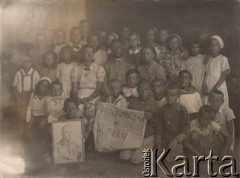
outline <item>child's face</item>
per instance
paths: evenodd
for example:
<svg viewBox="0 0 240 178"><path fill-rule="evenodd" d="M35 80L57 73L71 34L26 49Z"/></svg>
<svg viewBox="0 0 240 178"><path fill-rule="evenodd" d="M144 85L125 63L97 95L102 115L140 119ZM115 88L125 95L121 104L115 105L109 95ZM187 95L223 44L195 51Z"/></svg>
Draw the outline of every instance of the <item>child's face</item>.
<svg viewBox="0 0 240 178"><path fill-rule="evenodd" d="M172 104L177 102L179 98L179 91L177 89L173 89L173 90L168 89L166 92L166 97L167 103Z"/></svg>
<svg viewBox="0 0 240 178"><path fill-rule="evenodd" d="M216 111L218 111L220 107L221 107L224 102L224 98L220 95L215 94L211 94L209 97L209 103L212 108Z"/></svg>
<svg viewBox="0 0 240 178"><path fill-rule="evenodd" d="M81 38L81 31L79 30L74 30L71 35L70 37L72 42L76 44L78 44L80 42Z"/></svg>
<svg viewBox="0 0 240 178"><path fill-rule="evenodd" d="M57 44L61 44L64 43L64 33L61 31L57 32L57 33L55 38L57 39L55 39Z"/></svg>
<svg viewBox="0 0 240 178"><path fill-rule="evenodd" d="M209 47L211 55L212 54L219 54L221 50L221 48L219 42L215 39L211 39L210 43L210 47Z"/></svg>
<svg viewBox="0 0 240 178"><path fill-rule="evenodd" d="M154 42L155 38L155 32L152 30L148 30L147 35L147 41L150 42Z"/></svg>
<svg viewBox="0 0 240 178"><path fill-rule="evenodd" d="M49 89L50 84L49 81L44 81L46 80L42 81L41 82L39 86L39 91L41 96L45 96L48 95Z"/></svg>
<svg viewBox="0 0 240 178"><path fill-rule="evenodd" d="M138 74L134 73L133 73L129 75L128 74L127 80L129 87L136 87L137 84L139 80L139 78Z"/></svg>
<svg viewBox="0 0 240 178"><path fill-rule="evenodd" d="M111 95L114 97L118 97L121 93L123 88L122 84L117 82L113 82L115 83L111 83L109 87Z"/></svg>
<svg viewBox="0 0 240 178"><path fill-rule="evenodd" d="M170 42L169 46L172 51L176 51L180 46L180 43L177 37L173 37L170 41Z"/></svg>
<svg viewBox="0 0 240 178"><path fill-rule="evenodd" d="M138 46L139 42L139 40L137 36L135 35L130 35L129 39L129 43L130 47L135 48Z"/></svg>
<svg viewBox="0 0 240 178"><path fill-rule="evenodd" d="M62 96L63 90L61 85L54 85L54 87L53 85L51 90L52 96L56 97L57 96Z"/></svg>
<svg viewBox="0 0 240 178"><path fill-rule="evenodd" d="M154 95L159 95L163 94L165 89L164 84L158 81L154 82L152 86L152 90Z"/></svg>
<svg viewBox="0 0 240 178"><path fill-rule="evenodd" d="M62 57L64 62L67 63L71 62L71 57L72 53L70 49L64 49L62 53Z"/></svg>
<svg viewBox="0 0 240 178"><path fill-rule="evenodd" d="M71 102L68 102L66 105L65 111L67 116L70 118L75 118L76 116L76 115L78 108L75 103Z"/></svg>
<svg viewBox="0 0 240 178"><path fill-rule="evenodd" d="M30 69L32 66L32 60L28 59L30 60L24 60L23 63L23 68L26 69Z"/></svg>
<svg viewBox="0 0 240 178"><path fill-rule="evenodd" d="M139 95L142 100L146 100L150 98L151 94L151 86L146 84L143 84L139 86L138 91Z"/></svg>
<svg viewBox="0 0 240 178"><path fill-rule="evenodd" d="M194 56L198 55L200 53L201 49L200 45L198 44L192 44L191 47L191 54Z"/></svg>
<svg viewBox="0 0 240 178"><path fill-rule="evenodd" d="M83 54L83 58L84 62L93 62L93 57L94 53L92 48L86 48L85 50L84 48Z"/></svg>
<svg viewBox="0 0 240 178"><path fill-rule="evenodd" d="M126 40L127 40L131 32L129 28L125 27L127 28L123 28L122 33L122 38Z"/></svg>
<svg viewBox="0 0 240 178"><path fill-rule="evenodd" d="M183 73L179 76L179 80L181 87L185 88L184 87L190 86L192 80L191 79L190 75L187 73Z"/></svg>
<svg viewBox="0 0 240 178"><path fill-rule="evenodd" d="M165 43L168 37L169 36L167 31L165 30L161 30L159 34L159 40L161 43Z"/></svg>
<svg viewBox="0 0 240 178"><path fill-rule="evenodd" d="M143 51L143 61L144 63L148 63L152 61L154 59L154 55L152 51L150 51L152 50L148 48L144 48Z"/></svg>
<svg viewBox="0 0 240 178"><path fill-rule="evenodd" d="M89 40L89 45L95 50L93 51L97 51L99 47L99 40L98 36L92 36Z"/></svg>
<svg viewBox="0 0 240 178"><path fill-rule="evenodd" d="M47 67L50 68L48 67L53 67L54 65L55 60L56 60L54 56L55 55L50 54L46 56L45 62Z"/></svg>
<svg viewBox="0 0 240 178"><path fill-rule="evenodd" d="M115 57L115 58L119 58L122 57L123 49L122 44L119 42L114 42L116 43L112 44L112 52Z"/></svg>

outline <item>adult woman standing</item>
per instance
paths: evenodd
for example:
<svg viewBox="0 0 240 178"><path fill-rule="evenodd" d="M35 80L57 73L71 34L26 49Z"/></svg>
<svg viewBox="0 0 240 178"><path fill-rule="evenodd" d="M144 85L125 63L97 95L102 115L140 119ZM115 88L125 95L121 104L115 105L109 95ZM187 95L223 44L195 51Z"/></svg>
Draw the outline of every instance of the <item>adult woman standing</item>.
<svg viewBox="0 0 240 178"><path fill-rule="evenodd" d="M93 102L97 100L102 87L105 75L105 71L103 67L93 62L93 58L94 52L92 47L87 45L82 46L82 51L83 63L76 67L74 69L72 73L72 92L73 96L78 97L81 104L84 104L88 102Z"/></svg>

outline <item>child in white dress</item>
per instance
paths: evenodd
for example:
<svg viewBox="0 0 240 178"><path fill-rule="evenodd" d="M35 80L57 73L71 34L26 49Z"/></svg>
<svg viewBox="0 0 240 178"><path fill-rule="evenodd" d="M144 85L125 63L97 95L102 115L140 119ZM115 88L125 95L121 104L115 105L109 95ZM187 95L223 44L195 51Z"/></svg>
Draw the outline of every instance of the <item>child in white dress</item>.
<svg viewBox="0 0 240 178"><path fill-rule="evenodd" d="M224 56L220 54L220 53L224 46L224 43L221 37L215 35L211 38L210 43L210 48L209 46L210 53L205 57L206 67L205 76L203 84L203 93L205 96L205 102L207 105L208 101L208 95L214 90L219 90L223 92L224 96L224 106L225 104L228 108L229 107L229 103L227 87L226 82L225 80L229 73L230 73L230 69L227 57Z"/></svg>
<svg viewBox="0 0 240 178"><path fill-rule="evenodd" d="M71 74L74 68L75 66L76 68L77 63L73 62L72 59L71 54L72 56L72 48L68 46L63 46L61 50L61 57L63 61L62 63L58 64L57 69L56 76L58 80L62 83L63 87L63 96L67 98L70 96L71 88L72 88L71 83Z"/></svg>

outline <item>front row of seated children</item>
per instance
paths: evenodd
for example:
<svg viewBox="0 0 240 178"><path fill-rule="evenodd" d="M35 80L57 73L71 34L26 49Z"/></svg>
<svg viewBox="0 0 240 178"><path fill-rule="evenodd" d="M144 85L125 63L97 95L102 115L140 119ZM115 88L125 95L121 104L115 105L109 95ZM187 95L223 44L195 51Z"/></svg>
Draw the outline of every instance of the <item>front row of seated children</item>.
<svg viewBox="0 0 240 178"><path fill-rule="evenodd" d="M142 162L142 152L144 148L152 148L156 147L160 149L171 149L172 151L167 160L171 162L175 156L183 154L184 150L194 155L206 155L211 147L218 154L224 154L228 153L232 144L234 128L233 125L233 120L235 117L231 109L223 106L224 100L224 96L221 91L215 90L209 95L209 105L196 105L199 109L199 114L195 115L190 121L188 108L183 105L180 98L184 95L189 96L193 94L198 97L197 92L191 84L191 74L186 71L181 72L179 77L180 83L180 87L174 84L167 84L161 79L155 79L151 82L147 80L142 80L138 82L139 78L137 70L131 70L127 75L128 86L124 88L120 79L112 79L109 83L110 94L106 102L117 106L121 108L126 108L139 111L143 111L147 120L146 128L143 142L139 149L131 150L124 150L120 151L120 159L126 161L130 161L137 164ZM31 132L30 136L35 142L44 143L43 135L50 132L46 132L49 127L47 123L47 116L46 101L49 96L54 97L60 97L62 93L63 87L60 82L51 82L47 79L43 77L37 85L34 93L32 94L27 111L27 117L28 127ZM79 106L77 98L69 98L65 100L63 106L64 114L57 120L62 121L72 119L80 119L77 115ZM95 104L91 103L87 103L84 107L84 119L85 129L84 134L86 140L91 133L94 121L95 109ZM134 91L130 96L128 91ZM224 148L219 145L225 145Z"/></svg>

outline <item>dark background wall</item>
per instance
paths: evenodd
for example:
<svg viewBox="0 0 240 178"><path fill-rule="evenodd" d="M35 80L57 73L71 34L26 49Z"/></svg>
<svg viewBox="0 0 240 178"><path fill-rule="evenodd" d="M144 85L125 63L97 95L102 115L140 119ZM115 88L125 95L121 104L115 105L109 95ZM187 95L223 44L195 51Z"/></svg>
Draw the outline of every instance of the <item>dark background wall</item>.
<svg viewBox="0 0 240 178"><path fill-rule="evenodd" d="M139 32L142 37L145 37L146 29L155 25L159 29L164 28L168 29L171 33L177 33L182 36L185 45L187 46L190 41L197 38L201 39L206 44L208 38L215 34L219 35L223 38L226 47L223 52L229 59L232 68L240 67L239 60L239 24L239 2L230 0L111 0L90 0L86 2L86 6L87 18L92 24L94 28L102 28L110 32L115 32L119 33L124 26L129 26L134 31Z"/></svg>

